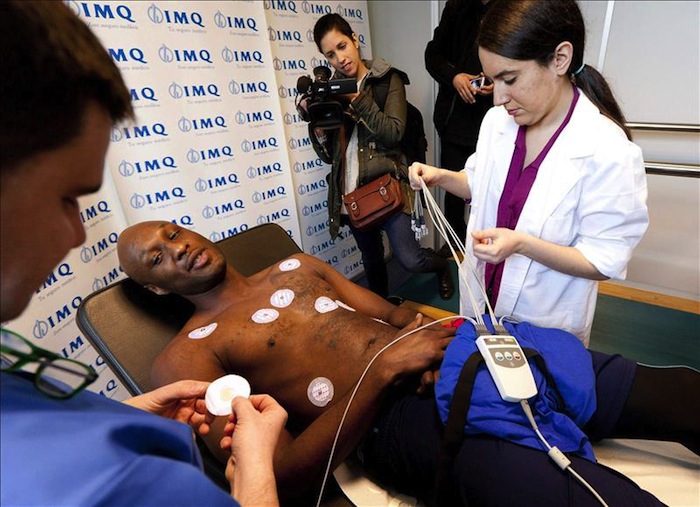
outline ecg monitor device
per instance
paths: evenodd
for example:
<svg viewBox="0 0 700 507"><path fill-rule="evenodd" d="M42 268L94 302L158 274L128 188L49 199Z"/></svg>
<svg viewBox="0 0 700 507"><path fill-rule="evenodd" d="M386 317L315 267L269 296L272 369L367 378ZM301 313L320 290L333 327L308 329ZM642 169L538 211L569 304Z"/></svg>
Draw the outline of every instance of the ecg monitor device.
<svg viewBox="0 0 700 507"><path fill-rule="evenodd" d="M232 413L231 403L234 397L241 396L248 398L251 392L251 388L247 380L241 376L232 374L221 377L210 384L206 392L205 399L207 410L211 413L217 416L226 416Z"/></svg>
<svg viewBox="0 0 700 507"><path fill-rule="evenodd" d="M476 344L484 359L490 373L502 398L506 401L517 402L531 398L537 394L537 390L532 373L526 358L516 339L512 336L504 335L486 335L478 337Z"/></svg>

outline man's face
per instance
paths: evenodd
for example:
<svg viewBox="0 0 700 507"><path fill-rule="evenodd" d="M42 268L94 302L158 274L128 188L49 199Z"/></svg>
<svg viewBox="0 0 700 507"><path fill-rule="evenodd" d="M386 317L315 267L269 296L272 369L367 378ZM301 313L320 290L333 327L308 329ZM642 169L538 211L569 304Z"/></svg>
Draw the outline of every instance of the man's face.
<svg viewBox="0 0 700 507"><path fill-rule="evenodd" d="M85 233L79 214L78 197L97 191L102 184L104 160L108 146L112 122L108 113L95 104L90 104L86 110L81 134L70 143L58 149L38 154L22 162L17 167L4 168L0 176L0 234L1 244L0 267L0 321L6 321L16 317L24 310L34 292L69 251L85 241Z"/></svg>
<svg viewBox="0 0 700 507"><path fill-rule="evenodd" d="M224 279L226 272L226 259L218 247L202 236L194 232L164 221L152 221L137 224L128 228L119 237L118 250L120 263L126 273L135 280L157 293L171 292L186 296L202 294L214 288Z"/></svg>

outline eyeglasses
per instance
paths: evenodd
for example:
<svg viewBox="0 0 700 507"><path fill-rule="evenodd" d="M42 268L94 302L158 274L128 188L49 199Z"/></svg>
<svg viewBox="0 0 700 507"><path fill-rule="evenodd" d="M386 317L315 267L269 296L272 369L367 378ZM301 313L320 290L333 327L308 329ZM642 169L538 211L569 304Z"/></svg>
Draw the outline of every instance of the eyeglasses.
<svg viewBox="0 0 700 507"><path fill-rule="evenodd" d="M52 398L65 399L72 397L95 381L98 376L97 372L90 366L77 361L65 358L53 352L37 347L20 335L12 331L2 328L0 332L0 371L7 372L18 372L25 366L32 363L38 363L34 376L34 383L36 388L43 393Z"/></svg>

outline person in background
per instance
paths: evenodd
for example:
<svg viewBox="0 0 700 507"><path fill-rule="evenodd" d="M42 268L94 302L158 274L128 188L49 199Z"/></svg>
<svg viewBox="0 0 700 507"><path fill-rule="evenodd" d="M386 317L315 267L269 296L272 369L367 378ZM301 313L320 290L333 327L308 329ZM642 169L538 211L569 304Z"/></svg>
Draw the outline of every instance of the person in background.
<svg viewBox="0 0 700 507"><path fill-rule="evenodd" d="M493 105L493 84L485 81L480 87L475 87L472 81L483 76L476 40L480 22L488 8L490 0L447 0L439 24L434 31L433 38L427 45L425 51L425 68L439 85L433 116L434 123L440 138L440 167L454 171L462 171L468 156L475 152L479 128L484 115ZM464 198L445 192L443 211L448 222L462 241L466 236L465 209ZM452 256L447 242L438 253L447 257Z"/></svg>
<svg viewBox="0 0 700 507"><path fill-rule="evenodd" d="M309 135L315 151L324 162L332 164L329 185L328 211L331 237L335 240L342 225L349 224L361 253L369 289L385 298L389 295L388 275L382 238L382 230L386 233L394 256L402 267L411 272L433 272L437 273L439 294L442 299L450 299L455 292L449 263L433 251L420 246L411 227L410 211L414 196L407 183L401 183L408 205L403 213L397 213L379 227L369 230L359 230L350 223L342 196L388 172L394 173L401 164L400 142L405 129L407 105L405 91L407 76L380 58L370 61L361 59L358 38L346 20L334 12L320 17L314 27L314 40L318 48L335 70L331 79L352 78L357 81L357 92L339 97L347 103L344 118L345 143L340 141L341 129L325 131L309 126ZM389 81L385 102L381 108L375 100L375 92L379 83Z"/></svg>
<svg viewBox="0 0 700 507"><path fill-rule="evenodd" d="M456 172L415 163L409 170L412 187L420 189L420 180L471 201L465 260L476 266L477 275L468 282L480 308L485 304L476 284L483 284L497 316L509 316L540 326L568 330L588 345L600 279L625 278L627 264L648 226L647 187L641 149L632 143L621 111L603 76L583 61L586 28L579 8L574 0L507 1L493 0L482 22L478 37L479 55L486 76L494 82L494 105L482 122L476 151L468 160L463 171ZM462 314L473 314L465 286L460 289Z"/></svg>
<svg viewBox="0 0 700 507"><path fill-rule="evenodd" d="M209 433L213 416L207 413L204 398L209 382L183 380L119 403L84 389L98 377L92 367L43 349L11 331L2 328L0 371L0 448L0 505L240 505L266 505L278 505L271 458L287 413L268 395L234 398L230 425L220 444L230 452L225 474L230 484L230 495L202 474L200 456L189 424L201 434ZM62 2L31 2L22 0L0 2L0 49L5 56L0 81L0 220L1 242L0 271L0 323L21 315L34 292L71 248L81 245L86 237L79 213L78 198L100 189L112 124L133 116L129 91L112 59L86 25Z"/></svg>

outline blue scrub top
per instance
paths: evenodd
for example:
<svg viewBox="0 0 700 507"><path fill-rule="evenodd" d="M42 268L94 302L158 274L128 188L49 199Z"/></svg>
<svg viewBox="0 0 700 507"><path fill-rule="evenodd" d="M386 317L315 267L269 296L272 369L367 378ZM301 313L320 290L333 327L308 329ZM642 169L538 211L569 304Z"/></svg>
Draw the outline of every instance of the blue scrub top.
<svg viewBox="0 0 700 507"><path fill-rule="evenodd" d="M154 415L90 392L85 391L68 400L56 400L47 397L37 390L29 379L3 372L0 377L0 506L64 506L109 505L187 506L198 505L234 507L240 505L206 477L201 468L201 458L191 430L187 425Z"/></svg>

